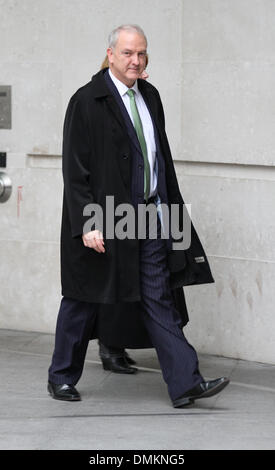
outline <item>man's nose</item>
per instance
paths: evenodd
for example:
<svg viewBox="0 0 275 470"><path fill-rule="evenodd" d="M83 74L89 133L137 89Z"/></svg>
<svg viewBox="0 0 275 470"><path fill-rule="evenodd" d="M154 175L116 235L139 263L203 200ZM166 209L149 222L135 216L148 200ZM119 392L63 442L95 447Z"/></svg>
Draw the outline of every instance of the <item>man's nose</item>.
<svg viewBox="0 0 275 470"><path fill-rule="evenodd" d="M140 62L140 59L138 54L133 54L132 57L132 61L133 65L137 65L138 66Z"/></svg>

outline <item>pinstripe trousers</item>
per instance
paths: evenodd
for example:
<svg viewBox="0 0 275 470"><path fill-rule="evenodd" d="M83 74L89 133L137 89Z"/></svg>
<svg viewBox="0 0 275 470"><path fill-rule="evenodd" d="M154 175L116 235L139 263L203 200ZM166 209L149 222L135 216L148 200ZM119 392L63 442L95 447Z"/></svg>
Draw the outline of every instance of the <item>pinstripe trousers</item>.
<svg viewBox="0 0 275 470"><path fill-rule="evenodd" d="M157 216L157 238L151 239L147 237L140 241L140 268L141 313L146 328L157 354L165 383L166 382L171 400L174 400L204 380L199 371L198 358L195 350L187 341L180 327L180 316L175 307L169 283L169 271L167 265L167 250L165 240L160 238L161 228L159 219ZM56 326L55 346L51 365L49 369L49 381L58 384L76 384L82 375L86 352L97 313L97 304L89 303L63 297L61 303Z"/></svg>
<svg viewBox="0 0 275 470"><path fill-rule="evenodd" d="M159 219L157 216L157 238L140 240L140 278L141 300L143 320L146 327L152 343L156 350L161 368L163 377L167 385L169 394L172 400L176 399L184 393L200 383L203 379L199 371L199 366L197 354L194 348L187 341L180 326L181 321L180 316L175 307L174 301L172 297L170 285L170 275L167 264L167 250L165 240L160 238L161 228Z"/></svg>

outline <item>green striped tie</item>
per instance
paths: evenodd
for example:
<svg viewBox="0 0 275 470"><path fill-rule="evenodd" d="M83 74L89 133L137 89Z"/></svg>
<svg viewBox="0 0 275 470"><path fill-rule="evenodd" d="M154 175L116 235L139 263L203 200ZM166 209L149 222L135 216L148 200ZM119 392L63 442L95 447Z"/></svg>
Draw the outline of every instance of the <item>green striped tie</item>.
<svg viewBox="0 0 275 470"><path fill-rule="evenodd" d="M147 202L150 191L150 167L147 153L147 149L146 142L144 136L142 124L138 110L136 105L135 98L134 94L135 94L134 90L130 89L126 92L130 99L130 106L135 128L140 145L142 151L144 162L144 197Z"/></svg>

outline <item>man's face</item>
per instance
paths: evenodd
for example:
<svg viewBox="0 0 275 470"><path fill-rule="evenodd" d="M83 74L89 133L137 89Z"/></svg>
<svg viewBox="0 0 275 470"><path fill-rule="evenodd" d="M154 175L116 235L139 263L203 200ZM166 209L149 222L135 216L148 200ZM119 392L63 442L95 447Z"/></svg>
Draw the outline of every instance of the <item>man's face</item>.
<svg viewBox="0 0 275 470"><path fill-rule="evenodd" d="M115 76L127 86L131 87L143 71L145 69L146 61L146 41L144 37L138 33L126 31L121 31L116 44L114 48L108 48L107 51L110 69Z"/></svg>

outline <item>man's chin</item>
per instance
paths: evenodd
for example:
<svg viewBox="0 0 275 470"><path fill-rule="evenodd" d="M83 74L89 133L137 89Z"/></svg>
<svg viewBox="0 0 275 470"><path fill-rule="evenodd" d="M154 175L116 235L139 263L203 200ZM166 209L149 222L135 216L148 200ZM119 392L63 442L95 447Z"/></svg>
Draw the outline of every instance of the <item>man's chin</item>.
<svg viewBox="0 0 275 470"><path fill-rule="evenodd" d="M127 73L127 76L128 80L135 82L139 77L141 75L137 72L135 71L131 71Z"/></svg>
<svg viewBox="0 0 275 470"><path fill-rule="evenodd" d="M140 73L139 71L133 70L128 70L127 75L131 77L132 78L136 77L137 78L139 77Z"/></svg>

